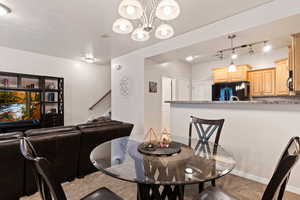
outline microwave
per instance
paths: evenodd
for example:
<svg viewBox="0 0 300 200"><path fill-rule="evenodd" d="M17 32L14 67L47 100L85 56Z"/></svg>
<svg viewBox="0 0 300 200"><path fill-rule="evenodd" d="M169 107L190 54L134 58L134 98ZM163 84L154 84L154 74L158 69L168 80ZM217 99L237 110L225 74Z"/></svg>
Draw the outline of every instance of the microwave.
<svg viewBox="0 0 300 200"><path fill-rule="evenodd" d="M226 101L235 100L246 101L250 99L250 83L247 81L241 81L239 82L231 82L217 83L213 84L212 89L212 100L215 101Z"/></svg>

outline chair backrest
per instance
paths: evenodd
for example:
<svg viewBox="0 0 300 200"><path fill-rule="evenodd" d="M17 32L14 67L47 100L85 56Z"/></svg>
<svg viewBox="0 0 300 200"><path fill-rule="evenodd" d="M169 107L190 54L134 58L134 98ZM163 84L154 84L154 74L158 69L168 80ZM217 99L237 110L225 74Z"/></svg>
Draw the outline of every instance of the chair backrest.
<svg viewBox="0 0 300 200"><path fill-rule="evenodd" d="M199 138L199 142L204 143L208 142L211 136L215 133L216 133L215 140L215 144L218 145L223 125L225 120L224 119L216 120L212 120L202 119L195 117L191 116L191 120L189 128L189 142L191 142L192 132L192 131L193 124L197 132Z"/></svg>
<svg viewBox="0 0 300 200"><path fill-rule="evenodd" d="M280 158L279 162L271 179L263 195L262 200L282 200L285 190L287 184L289 179L290 175L292 169L299 159L300 151L300 141L299 137L293 137L289 142L282 155Z"/></svg>
<svg viewBox="0 0 300 200"><path fill-rule="evenodd" d="M55 179L53 175L51 166L49 162L46 158L40 157L38 155L32 144L29 140L28 138L24 137L20 139L20 149L22 154L25 158L25 159L29 161L30 165L30 166L33 170L38 188L40 193L43 200L67 200L64 192L62 187Z"/></svg>

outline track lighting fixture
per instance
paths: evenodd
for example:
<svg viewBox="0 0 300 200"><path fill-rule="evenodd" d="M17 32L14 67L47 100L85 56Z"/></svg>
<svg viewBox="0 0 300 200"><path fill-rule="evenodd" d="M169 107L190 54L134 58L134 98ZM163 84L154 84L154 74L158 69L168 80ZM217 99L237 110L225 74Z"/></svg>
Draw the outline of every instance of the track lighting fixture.
<svg viewBox="0 0 300 200"><path fill-rule="evenodd" d="M266 40L264 43L263 50L263 52L266 53L270 52L272 49L272 47L269 43L268 45Z"/></svg>
<svg viewBox="0 0 300 200"><path fill-rule="evenodd" d="M255 45L259 45L263 44L262 52L266 53L271 51L272 49L272 45L268 42L270 41L262 41L245 44L238 46L233 46L233 41L236 37L236 35L232 34L228 36L228 38L231 42L231 47L226 49L222 49L218 51L217 52L216 56L220 59L222 60L225 56L223 55L227 55L229 54L231 62L230 65L231 67L234 59L235 60L239 57L238 50L246 48L250 48L249 49L248 51L249 55L253 55L255 53L254 48ZM231 53L226 53L226 52L230 52ZM232 66L231 68L233 68Z"/></svg>
<svg viewBox="0 0 300 200"><path fill-rule="evenodd" d="M249 46L249 52L247 52L251 55L253 55L255 53L251 44Z"/></svg>

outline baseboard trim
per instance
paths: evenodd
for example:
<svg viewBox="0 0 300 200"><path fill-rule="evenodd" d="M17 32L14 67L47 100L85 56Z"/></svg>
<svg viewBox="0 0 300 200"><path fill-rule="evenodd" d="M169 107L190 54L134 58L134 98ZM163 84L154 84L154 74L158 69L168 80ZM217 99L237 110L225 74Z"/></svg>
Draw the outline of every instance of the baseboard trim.
<svg viewBox="0 0 300 200"><path fill-rule="evenodd" d="M256 176L252 174L246 173L238 170L234 170L233 169L232 174L251 180L267 185L269 183L269 179L267 179L262 177ZM286 189L287 191L300 195L300 188L294 186L288 185Z"/></svg>

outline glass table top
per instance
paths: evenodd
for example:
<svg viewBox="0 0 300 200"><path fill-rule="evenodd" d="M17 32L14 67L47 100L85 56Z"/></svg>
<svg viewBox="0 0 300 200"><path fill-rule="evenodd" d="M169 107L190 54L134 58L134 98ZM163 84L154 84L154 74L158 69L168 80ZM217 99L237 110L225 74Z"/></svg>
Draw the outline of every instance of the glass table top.
<svg viewBox="0 0 300 200"><path fill-rule="evenodd" d="M151 156L142 154L138 150L138 146L143 142L130 137L119 138L102 144L96 147L91 153L90 158L95 167L107 175L123 180L131 182L146 184L172 185L183 184L192 184L204 182L222 177L232 171L236 164L234 157L223 148L212 143L205 143L192 138L190 147L189 145L189 140L190 139L172 136L172 140L182 144L180 153L169 156Z"/></svg>

